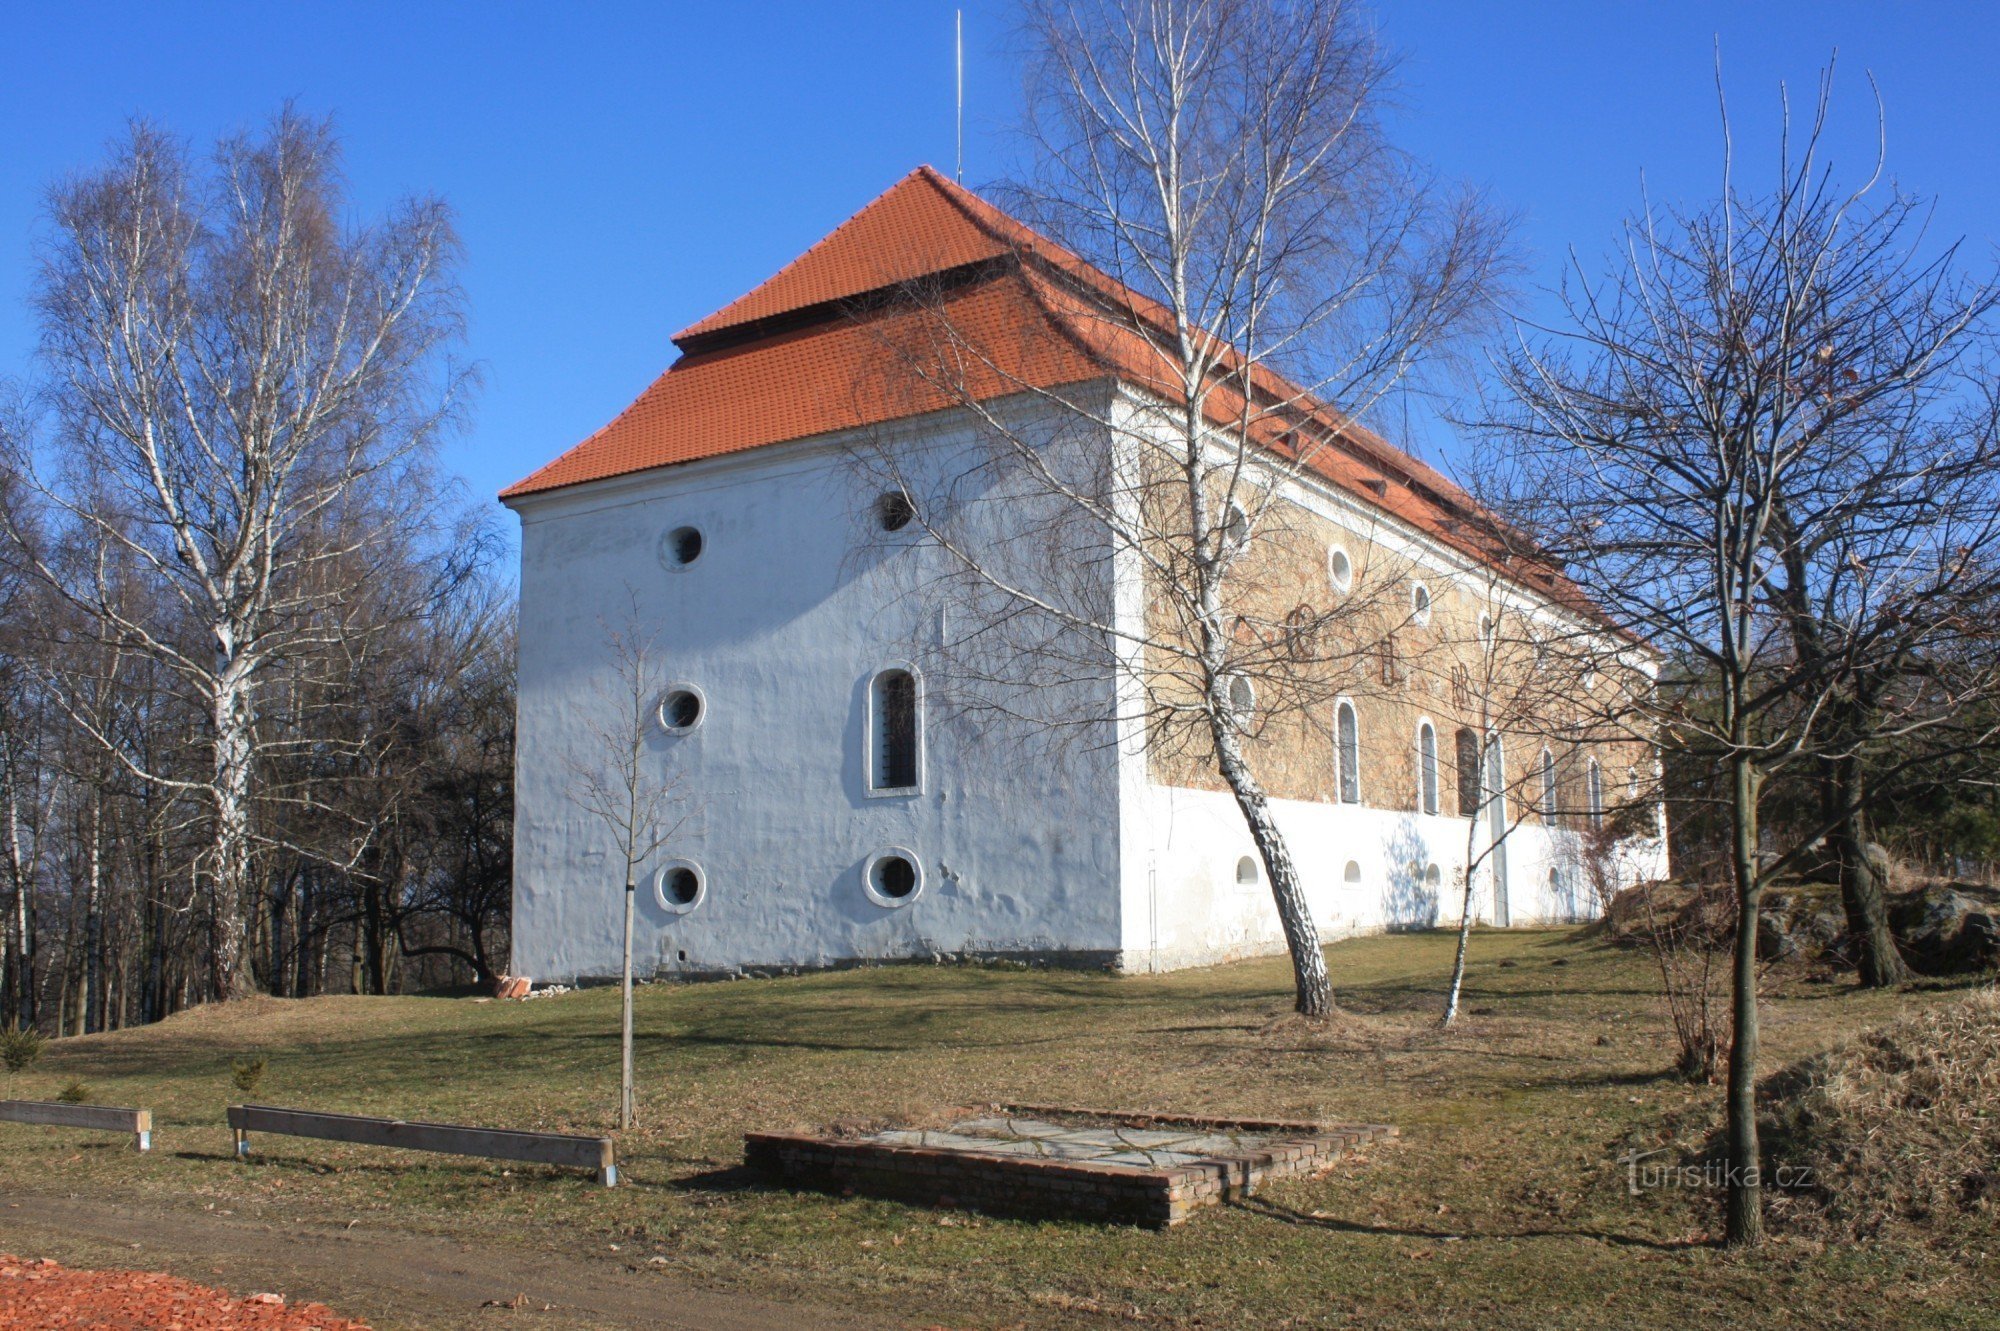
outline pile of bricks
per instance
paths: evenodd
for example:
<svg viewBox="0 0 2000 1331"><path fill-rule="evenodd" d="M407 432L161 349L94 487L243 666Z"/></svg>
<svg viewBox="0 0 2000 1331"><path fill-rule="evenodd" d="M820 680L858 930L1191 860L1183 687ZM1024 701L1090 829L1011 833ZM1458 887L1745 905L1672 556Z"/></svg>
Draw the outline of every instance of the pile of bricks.
<svg viewBox="0 0 2000 1331"><path fill-rule="evenodd" d="M1096 1220L1159 1228L1179 1224L1198 1207L1248 1195L1269 1179L1317 1173L1360 1145L1398 1135L1392 1126L1203 1117L997 1104L965 1114L942 1130L891 1129L851 1138L804 1134L751 1133L745 1139L746 1166L784 1185L840 1193L852 1192L1009 1215Z"/></svg>

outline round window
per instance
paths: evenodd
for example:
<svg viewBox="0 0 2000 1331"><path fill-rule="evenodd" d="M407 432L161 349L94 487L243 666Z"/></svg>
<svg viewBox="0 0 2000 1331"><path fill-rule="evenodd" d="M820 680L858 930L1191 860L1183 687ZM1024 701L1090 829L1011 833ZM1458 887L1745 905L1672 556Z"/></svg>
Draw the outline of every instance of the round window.
<svg viewBox="0 0 2000 1331"><path fill-rule="evenodd" d="M1335 592L1344 593L1351 589L1352 582L1352 570L1351 561L1347 553L1339 547L1329 549L1327 562L1329 582Z"/></svg>
<svg viewBox="0 0 2000 1331"><path fill-rule="evenodd" d="M661 561L670 568L691 565L700 557L704 548L704 539L700 530L692 526L681 526L668 531L661 540Z"/></svg>
<svg viewBox="0 0 2000 1331"><path fill-rule="evenodd" d="M864 885L869 896L879 905L890 908L906 905L920 896L923 886L922 866L914 853L898 846L881 852L870 861L864 876Z"/></svg>
<svg viewBox="0 0 2000 1331"><path fill-rule="evenodd" d="M914 506L905 492L898 490L883 494L875 503L875 515L881 529L886 532L898 531L909 525L915 515Z"/></svg>
<svg viewBox="0 0 2000 1331"><path fill-rule="evenodd" d="M660 724L671 733L686 733L696 727L705 716L705 702L700 692L690 685L674 685L663 695L659 708Z"/></svg>
<svg viewBox="0 0 2000 1331"><path fill-rule="evenodd" d="M695 909L705 898L706 888L705 877L699 866L690 861L677 860L660 867L654 878L654 889L657 900L663 909L676 914L684 914Z"/></svg>

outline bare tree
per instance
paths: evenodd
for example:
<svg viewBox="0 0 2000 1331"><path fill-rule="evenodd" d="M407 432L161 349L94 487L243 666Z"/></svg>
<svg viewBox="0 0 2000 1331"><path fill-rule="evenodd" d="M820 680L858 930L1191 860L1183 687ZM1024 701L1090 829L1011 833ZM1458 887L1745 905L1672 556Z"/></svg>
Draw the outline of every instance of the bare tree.
<svg viewBox="0 0 2000 1331"><path fill-rule="evenodd" d="M1742 1246L1762 1237L1762 1177L1754 1099L1758 1044L1756 933L1763 888L1858 812L1863 792L1850 788L1788 846L1768 846L1759 806L1772 775L1850 754L1869 732L1936 733L1992 680L1983 668L1895 691L1896 707L1846 722L1867 661L1944 655L1966 632L1964 592L1992 561L1995 439L1986 381L2000 286L1960 277L1955 246L1924 254L1919 204L1840 187L1819 159L1829 88L1825 80L1803 135L1783 137L1771 190L1745 192L1726 174L1720 199L1689 212L1649 207L1630 224L1623 259L1601 283L1580 274L1564 284L1565 327L1513 354L1503 372L1519 411L1509 431L1526 464L1519 518L1577 566L1620 623L1672 663L1645 709L1671 740L1717 770L1727 793L1735 915L1729 1072L1727 1242ZM1890 625L1913 615L1928 626L1912 637Z"/></svg>
<svg viewBox="0 0 2000 1331"><path fill-rule="evenodd" d="M1602 760L1644 741L1629 734L1623 700L1645 673L1630 644L1575 607L1531 606L1512 594L1495 566L1488 566L1481 603L1486 606L1466 639L1441 645L1440 666L1450 670L1453 700L1462 724L1452 745L1460 816L1465 819L1465 861L1460 882L1460 915L1452 969L1440 1024L1449 1028L1458 1016L1482 881L1494 923L1505 924L1508 846L1518 829L1534 823L1569 839L1556 845L1558 855L1568 851L1580 901L1593 851L1602 858L1598 871L1612 881L1621 878L1621 838L1612 834L1618 813L1603 777ZM1516 533L1496 527L1509 566L1542 557ZM1630 808L1638 809L1638 790L1628 784Z"/></svg>
<svg viewBox="0 0 2000 1331"><path fill-rule="evenodd" d="M633 931L639 867L668 844L684 820L680 793L655 752L666 680L656 636L645 629L638 614L635 595L631 616L622 624L605 629L608 670L597 682L587 719L578 725L583 750L568 761L573 802L607 828L623 869L623 913L620 1129L629 1130L636 1118L633 1029Z"/></svg>
<svg viewBox="0 0 2000 1331"><path fill-rule="evenodd" d="M244 991L253 881L253 795L269 742L259 726L259 696L274 672L355 631L347 611L357 589L368 584L380 537L424 519L429 448L454 417L468 378L441 358L462 322L452 271L458 247L446 206L429 198L401 205L373 225L351 225L332 127L287 109L261 134L225 140L205 167L157 129L137 125L104 170L61 184L48 199L52 232L35 291L61 473L29 482L51 516L61 557L16 532L41 580L100 622L120 650L149 657L202 720L205 769L165 769L120 736L104 733L64 690L54 695L66 713L137 776L202 803L208 838L197 869L211 922L211 990L225 998ZM126 596L133 582L152 594Z"/></svg>
<svg viewBox="0 0 2000 1331"><path fill-rule="evenodd" d="M1258 739L1328 724L1333 696L1366 680L1411 609L1398 543L1365 541L1371 559L1340 597L1326 586L1326 529L1297 501L1301 486L1452 488L1355 423L1480 318L1507 262L1498 223L1476 199L1440 187L1392 144L1379 117L1394 65L1358 7L1337 1L1048 0L1029 12L1031 175L1003 191L1019 213L1069 250L1019 228L1000 232L1013 246L1010 283L1049 319L1032 337L1090 360L1081 382L1058 390L1021 373L956 285L914 292L932 316L896 339L894 361L933 397L965 408L977 438L946 456L913 459L907 440L888 436L869 455L940 550L954 669L941 673L967 710L1007 713L1046 735L1142 745L1225 786L1239 809L1267 873L1295 973L1298 1011L1319 1018L1333 1011L1332 989L1300 877L1258 771ZM1299 569L1316 571L1318 591L1298 596Z"/></svg>

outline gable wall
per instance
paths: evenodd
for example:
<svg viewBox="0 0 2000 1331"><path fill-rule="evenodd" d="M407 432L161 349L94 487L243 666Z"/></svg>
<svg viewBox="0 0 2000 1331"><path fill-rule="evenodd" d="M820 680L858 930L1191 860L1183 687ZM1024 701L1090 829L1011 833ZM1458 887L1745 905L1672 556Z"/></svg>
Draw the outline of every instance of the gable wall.
<svg viewBox="0 0 2000 1331"><path fill-rule="evenodd" d="M1052 953L1110 961L1119 949L1117 820L1076 816L1116 805L1116 759L1109 746L1080 746L1060 764L997 763L984 757L984 742L927 708L924 789L914 796L871 797L864 780L867 682L880 667L910 659L936 621L910 589L922 582L920 542L881 535L865 517L877 492L829 442L766 449L523 500L514 970L544 980L617 973L623 872L610 833L576 806L570 765L590 753L589 730L608 713L596 690L611 672L604 631L637 605L641 622L658 630L668 677L697 684L708 699L703 723L686 736L648 730L646 770L678 781L685 823L668 848L650 859L639 897L637 971L704 973L963 952ZM924 864L925 887L911 904L888 910L862 888L865 864L886 847L908 847ZM701 864L708 895L694 911L674 915L652 891L654 869L678 856ZM701 528L706 548L693 566L671 570L660 559L661 536L682 523ZM1109 702L1079 698L1076 706L1109 715Z"/></svg>

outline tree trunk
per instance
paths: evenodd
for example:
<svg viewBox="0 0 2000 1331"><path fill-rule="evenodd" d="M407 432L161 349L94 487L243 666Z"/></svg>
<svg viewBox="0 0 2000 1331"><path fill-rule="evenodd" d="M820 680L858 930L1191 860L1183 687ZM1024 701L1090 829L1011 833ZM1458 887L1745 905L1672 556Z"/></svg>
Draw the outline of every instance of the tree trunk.
<svg viewBox="0 0 2000 1331"><path fill-rule="evenodd" d="M225 662L217 670L225 682L215 696L212 721L215 727L213 777L215 824L211 847L212 974L217 998L227 1000L247 993L245 969L247 940L245 904L251 877L250 802L252 738L250 734L250 710L232 663Z"/></svg>
<svg viewBox="0 0 2000 1331"><path fill-rule="evenodd" d="M1851 945L1855 948L1859 980L1862 987L1891 988L1909 982L1912 976L1898 949L1888 923L1883 883L1867 859L1868 821L1863 802L1866 793L1860 760L1849 756L1836 765L1833 793L1843 817L1831 837L1839 866L1840 885Z"/></svg>
<svg viewBox="0 0 2000 1331"><path fill-rule="evenodd" d="M26 860L22 837L17 776L10 763L7 779L9 869L15 885L11 926L13 948L14 1018L23 1027L32 1026L38 1017L34 969L36 957L35 916L32 899L32 871Z"/></svg>
<svg viewBox="0 0 2000 1331"><path fill-rule="evenodd" d="M82 1034L95 1033L104 1030L103 918L102 893L102 838L101 831L102 801L101 792L93 792L89 841L87 848L87 889L84 952L82 1019Z"/></svg>
<svg viewBox="0 0 2000 1331"><path fill-rule="evenodd" d="M620 1124L621 1132L632 1129L636 1114L636 1100L634 1066L633 955L633 940L636 887L635 866L628 864L624 892L621 1036L621 1054L622 1058Z"/></svg>
<svg viewBox="0 0 2000 1331"><path fill-rule="evenodd" d="M1762 1239L1762 1192L1761 1157L1755 1101L1758 1036L1756 941L1762 890L1757 862L1757 774L1749 757L1740 752L1731 756L1733 842L1732 856L1738 903L1733 963L1733 1027L1727 1089L1727 1195L1725 1243L1733 1248L1757 1245Z"/></svg>
<svg viewBox="0 0 2000 1331"><path fill-rule="evenodd" d="M1285 840L1272 815L1267 798L1242 757L1236 735L1226 720L1217 719L1211 723L1220 771L1238 803L1266 869L1288 947L1295 977L1295 1009L1313 1020L1329 1018L1336 1010L1328 971L1310 910Z"/></svg>
<svg viewBox="0 0 2000 1331"><path fill-rule="evenodd" d="M1447 1028L1453 1025L1459 1010L1469 948L1469 939L1474 919L1475 871L1477 866L1474 853L1477 842L1478 830L1485 808L1482 800L1468 824L1466 863L1460 922L1457 934L1454 962L1444 1011L1439 1025Z"/></svg>

